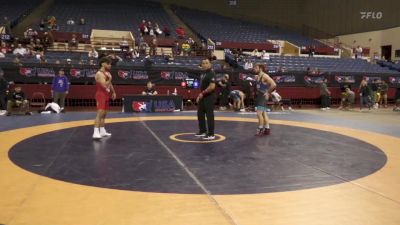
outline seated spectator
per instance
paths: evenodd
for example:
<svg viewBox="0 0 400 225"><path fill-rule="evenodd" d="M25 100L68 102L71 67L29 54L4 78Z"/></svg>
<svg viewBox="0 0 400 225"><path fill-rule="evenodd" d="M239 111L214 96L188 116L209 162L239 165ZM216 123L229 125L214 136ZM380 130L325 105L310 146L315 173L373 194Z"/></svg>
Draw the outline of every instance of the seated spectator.
<svg viewBox="0 0 400 225"><path fill-rule="evenodd" d="M252 51L251 55L255 57L260 58L261 56L258 50L259 49L256 49Z"/></svg>
<svg viewBox="0 0 400 225"><path fill-rule="evenodd" d="M93 46L91 50L88 54L88 57L92 59L97 59L99 56L98 52L96 51L94 47Z"/></svg>
<svg viewBox="0 0 400 225"><path fill-rule="evenodd" d="M74 25L75 23L75 21L71 18L67 20L67 24L70 25Z"/></svg>
<svg viewBox="0 0 400 225"><path fill-rule="evenodd" d="M18 108L18 112L21 113L28 115L32 115L31 114L29 111L29 103L25 95L22 91L21 87L15 87L14 91L11 93L10 93L9 99L7 103L7 116L9 116L12 114L13 110L15 107Z"/></svg>
<svg viewBox="0 0 400 225"><path fill-rule="evenodd" d="M350 107L354 104L355 100L355 94L349 87L345 88L345 92L342 93L341 101L339 109L344 110L348 110L352 108Z"/></svg>
<svg viewBox="0 0 400 225"><path fill-rule="evenodd" d="M183 43L182 46L182 51L184 56L186 56L190 55L191 50L191 46L187 41Z"/></svg>
<svg viewBox="0 0 400 225"><path fill-rule="evenodd" d="M12 49L11 48L7 46L6 42L1 42L0 47L0 53L6 54L12 52Z"/></svg>
<svg viewBox="0 0 400 225"><path fill-rule="evenodd" d="M22 64L20 58L22 56L17 55L14 59L13 61L14 65L18 66L22 66Z"/></svg>
<svg viewBox="0 0 400 225"><path fill-rule="evenodd" d="M263 56L261 56L263 60L270 60L270 56L269 53L268 53L264 50L263 49L262 55Z"/></svg>
<svg viewBox="0 0 400 225"><path fill-rule="evenodd" d="M23 57L28 54L28 52L26 48L22 47L22 44L18 44L18 47L14 49L13 53L14 55Z"/></svg>
<svg viewBox="0 0 400 225"><path fill-rule="evenodd" d="M25 40L26 39L36 38L38 35L38 33L34 30L32 28L28 28L24 33Z"/></svg>
<svg viewBox="0 0 400 225"><path fill-rule="evenodd" d="M163 32L160 28L158 24L156 23L154 27L155 34L157 35L161 35Z"/></svg>
<svg viewBox="0 0 400 225"><path fill-rule="evenodd" d="M119 41L119 44L121 51L128 51L129 49L129 44L127 40L126 40L124 36L121 41L120 43Z"/></svg>
<svg viewBox="0 0 400 225"><path fill-rule="evenodd" d="M147 29L146 25L146 21L144 20L143 19L139 27L139 28L141 35L146 35L146 29Z"/></svg>
<svg viewBox="0 0 400 225"><path fill-rule="evenodd" d="M253 63L249 60L245 62L244 68L245 70L249 70L253 69Z"/></svg>
<svg viewBox="0 0 400 225"><path fill-rule="evenodd" d="M78 41L75 34L72 34L72 37L70 41L69 42L69 46L70 50L78 48Z"/></svg>
<svg viewBox="0 0 400 225"><path fill-rule="evenodd" d="M134 61L135 59L139 57L139 52L134 49L130 49L130 51L125 54L125 57L126 59Z"/></svg>
<svg viewBox="0 0 400 225"><path fill-rule="evenodd" d="M42 19L39 25L39 30L42 31L46 28L46 23L44 19Z"/></svg>
<svg viewBox="0 0 400 225"><path fill-rule="evenodd" d="M139 50L140 55L146 55L147 51L148 47L149 49L149 44L148 46L147 42L143 41L141 43L140 41Z"/></svg>
<svg viewBox="0 0 400 225"><path fill-rule="evenodd" d="M66 64L67 66L71 66L72 64L72 60L69 58L66 59Z"/></svg>
<svg viewBox="0 0 400 225"><path fill-rule="evenodd" d="M54 27L58 27L56 18L53 16L49 16L47 19L48 29L52 29L52 31Z"/></svg>
<svg viewBox="0 0 400 225"><path fill-rule="evenodd" d="M164 26L163 31L163 32L165 36L165 37L169 37L170 36L170 32L168 27L166 26Z"/></svg>
<svg viewBox="0 0 400 225"><path fill-rule="evenodd" d="M176 32L178 36L178 38L183 39L185 38L185 32L183 28L182 27L178 27L176 30Z"/></svg>
<svg viewBox="0 0 400 225"><path fill-rule="evenodd" d="M142 95L156 95L158 94L156 90L155 91L154 86L151 81L148 81L147 84L146 88L142 93Z"/></svg>
<svg viewBox="0 0 400 225"><path fill-rule="evenodd" d="M41 43L43 46L45 50L50 46L52 45L54 41L53 38L52 34L48 32L45 32L43 35L42 40L41 38Z"/></svg>

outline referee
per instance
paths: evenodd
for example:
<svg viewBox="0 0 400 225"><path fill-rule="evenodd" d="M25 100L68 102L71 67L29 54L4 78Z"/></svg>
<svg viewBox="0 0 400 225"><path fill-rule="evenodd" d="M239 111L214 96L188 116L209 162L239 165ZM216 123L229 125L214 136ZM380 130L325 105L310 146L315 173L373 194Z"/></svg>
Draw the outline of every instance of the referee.
<svg viewBox="0 0 400 225"><path fill-rule="evenodd" d="M214 91L216 86L215 81L215 74L213 70L212 72L212 67L211 63L209 59L203 59L201 63L201 69L204 71L201 76L201 85L200 83L201 92L198 96L196 101L198 104L198 109L197 113L199 126L199 132L194 136L201 137L205 140L215 140L214 129L214 106L216 98ZM207 116L207 123L208 131L206 125L205 116Z"/></svg>

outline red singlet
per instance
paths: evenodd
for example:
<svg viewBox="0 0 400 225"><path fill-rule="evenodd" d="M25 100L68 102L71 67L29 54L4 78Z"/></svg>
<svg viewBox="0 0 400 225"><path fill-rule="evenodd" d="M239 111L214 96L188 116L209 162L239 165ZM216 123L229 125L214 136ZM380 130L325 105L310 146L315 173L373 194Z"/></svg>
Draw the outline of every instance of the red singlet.
<svg viewBox="0 0 400 225"><path fill-rule="evenodd" d="M97 105L97 109L100 110L109 110L109 103L110 95L110 91L109 89L105 89L101 84L96 81L96 92L95 97ZM107 81L111 78L111 74L109 72L105 72L105 73L101 71L105 76L106 81Z"/></svg>

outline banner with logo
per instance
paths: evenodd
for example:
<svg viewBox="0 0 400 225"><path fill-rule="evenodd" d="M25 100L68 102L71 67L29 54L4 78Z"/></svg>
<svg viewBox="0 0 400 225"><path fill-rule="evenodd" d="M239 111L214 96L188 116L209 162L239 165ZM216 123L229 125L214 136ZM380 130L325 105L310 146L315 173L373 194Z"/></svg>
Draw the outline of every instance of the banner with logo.
<svg viewBox="0 0 400 225"><path fill-rule="evenodd" d="M5 65L1 65L5 78L9 81L13 81L17 83L51 83L53 78L58 72L62 68L72 84L95 84L94 78L99 68L87 66L75 66L71 67L32 65L26 65L19 67L9 64ZM114 84L122 84L145 85L148 80L158 85L174 85L179 86L184 81L188 79L195 79L200 81L201 70L194 70L186 68L169 68L151 67L153 68L137 67L133 68L129 67L114 67L111 71ZM322 82L323 78L328 78L328 86L336 87L348 84L355 86L359 85L362 79L366 79L369 83L373 80L385 80L391 86L399 86L398 82L400 75L387 74L381 75L360 73L324 74L316 76L307 75L306 72L287 72L277 73L268 73L278 86L287 87L294 87L317 86ZM231 70L216 73L216 80L219 81L225 73L230 75L230 81L233 86L245 86L254 82L255 75L249 71L241 70Z"/></svg>
<svg viewBox="0 0 400 225"><path fill-rule="evenodd" d="M182 97L173 95L165 96L151 96L133 95L128 96L124 96L123 99L124 112L173 112L176 110L183 110L183 104Z"/></svg>

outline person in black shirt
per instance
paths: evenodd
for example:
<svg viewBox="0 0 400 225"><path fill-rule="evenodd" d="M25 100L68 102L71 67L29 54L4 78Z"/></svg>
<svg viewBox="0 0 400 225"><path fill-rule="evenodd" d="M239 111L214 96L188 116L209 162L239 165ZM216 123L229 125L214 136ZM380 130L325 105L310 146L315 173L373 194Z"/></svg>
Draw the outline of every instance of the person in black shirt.
<svg viewBox="0 0 400 225"><path fill-rule="evenodd" d="M12 110L14 107L18 107L19 111L27 115L31 115L31 113L29 111L29 103L25 96L24 91L23 93L21 87L15 87L14 92L12 92L7 103L7 116L11 115Z"/></svg>
<svg viewBox="0 0 400 225"><path fill-rule="evenodd" d="M229 81L229 75L227 74L225 74L223 78L223 79L218 82L218 86L222 87L221 88L220 95L220 110L226 110L227 107L229 102L228 97L229 97L231 85Z"/></svg>
<svg viewBox="0 0 400 225"><path fill-rule="evenodd" d="M153 87L153 85L151 81L149 81L148 80L147 85L146 89L142 92L142 95L156 95L158 94L156 90Z"/></svg>
<svg viewBox="0 0 400 225"><path fill-rule="evenodd" d="M215 74L213 70L212 72L212 67L211 63L209 59L203 59L201 65L201 69L205 72L201 76L201 80L200 84L201 92L198 96L196 101L198 104L198 110L197 112L199 128L199 132L194 136L199 137L203 137L204 140L215 140L214 129L214 106L216 97L214 92L216 87L215 80ZM207 116L207 123L208 131L206 125L205 116Z"/></svg>
<svg viewBox="0 0 400 225"><path fill-rule="evenodd" d="M3 111L3 114L6 109L6 99L7 95L8 87L9 86L7 81L5 80L3 71L0 68L0 111Z"/></svg>

